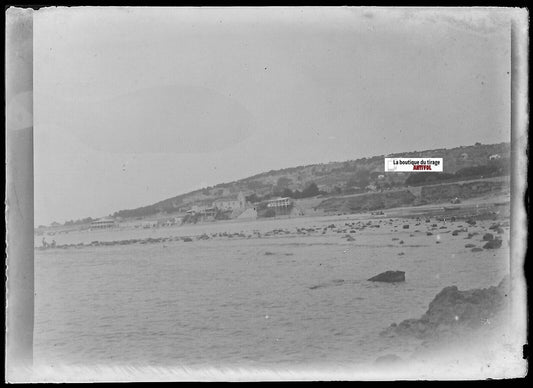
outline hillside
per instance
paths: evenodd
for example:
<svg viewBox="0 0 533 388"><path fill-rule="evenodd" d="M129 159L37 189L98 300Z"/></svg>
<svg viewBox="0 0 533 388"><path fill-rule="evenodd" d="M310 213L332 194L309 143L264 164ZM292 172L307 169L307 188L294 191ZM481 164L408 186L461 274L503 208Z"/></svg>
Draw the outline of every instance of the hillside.
<svg viewBox="0 0 533 388"><path fill-rule="evenodd" d="M386 189L428 184L444 180L448 181L505 175L509 172L510 143L486 144L477 143L471 146L463 146L450 149L439 149L405 152L346 161L294 167L266 172L233 182L224 183L183 194L143 207L118 211L112 216L124 218L135 218L181 212L188 209L194 204L211 204L214 200L231 197L241 191L250 197L255 194L254 198L266 198L298 191L299 195L314 182L321 192L337 195L357 194L363 192L368 185L374 185ZM443 157L444 173L389 173L379 179L377 178L384 173L384 157ZM496 161L489 160L490 155L499 154L502 158Z"/></svg>

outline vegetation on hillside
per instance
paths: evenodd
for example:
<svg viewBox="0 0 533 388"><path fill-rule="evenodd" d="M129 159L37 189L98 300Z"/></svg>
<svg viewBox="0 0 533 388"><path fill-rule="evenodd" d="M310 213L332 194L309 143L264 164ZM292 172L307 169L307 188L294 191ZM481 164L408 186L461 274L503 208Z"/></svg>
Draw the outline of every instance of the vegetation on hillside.
<svg viewBox="0 0 533 388"><path fill-rule="evenodd" d="M341 162L324 163L273 170L232 182L219 184L176 196L154 204L134 209L121 210L114 213L113 217L132 218L152 216L158 214L171 214L185 211L193 205L210 205L215 199L231 197L241 191L247 196L247 200L255 203L279 196L296 199L313 197L320 194L343 195L362 193L370 190L379 191L404 187L408 185L414 186L447 181L477 179L475 178L509 175L510 143L504 143L485 145L477 142L475 145L458 147L451 149L440 149L397 153ZM384 157L438 157L444 160L443 173L384 173ZM500 155L496 160L491 160L490 155Z"/></svg>

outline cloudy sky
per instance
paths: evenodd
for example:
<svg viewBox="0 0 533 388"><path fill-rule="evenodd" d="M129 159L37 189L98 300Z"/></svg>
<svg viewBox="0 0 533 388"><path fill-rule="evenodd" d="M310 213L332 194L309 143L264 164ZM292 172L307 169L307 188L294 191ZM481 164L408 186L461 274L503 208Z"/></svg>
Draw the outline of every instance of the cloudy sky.
<svg viewBox="0 0 533 388"><path fill-rule="evenodd" d="M436 10L356 8L261 8L257 9L115 8L43 8L34 16L34 111L35 225L86 217L104 216L118 210L146 205L195 189L245 177L268 170L314 163L324 163L395 152L510 141L510 31L506 16L495 10Z"/></svg>

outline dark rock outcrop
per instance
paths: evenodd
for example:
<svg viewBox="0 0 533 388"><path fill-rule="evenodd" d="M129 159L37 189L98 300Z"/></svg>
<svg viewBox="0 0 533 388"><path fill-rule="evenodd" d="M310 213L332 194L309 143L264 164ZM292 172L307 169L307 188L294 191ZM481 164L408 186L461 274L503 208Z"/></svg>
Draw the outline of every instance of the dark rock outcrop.
<svg viewBox="0 0 533 388"><path fill-rule="evenodd" d="M397 282L404 282L405 280L405 272L403 271L386 271L368 279L368 281L381 282L388 282L392 283Z"/></svg>
<svg viewBox="0 0 533 388"><path fill-rule="evenodd" d="M494 239L494 238L493 234L489 233L486 233L483 237L483 241L489 241Z"/></svg>
<svg viewBox="0 0 533 388"><path fill-rule="evenodd" d="M500 248L502 244L502 240L496 239L495 239L487 242L483 247L485 249L495 249Z"/></svg>
<svg viewBox="0 0 533 388"><path fill-rule="evenodd" d="M484 289L476 289L461 291L455 286L446 287L434 298L425 314L419 319L407 319L397 325L393 324L380 334L387 336L404 335L422 339L437 335L443 332L450 331L457 327L465 327L476 328L480 327L502 310L506 303L509 290L509 276L502 280L498 286L494 286Z"/></svg>

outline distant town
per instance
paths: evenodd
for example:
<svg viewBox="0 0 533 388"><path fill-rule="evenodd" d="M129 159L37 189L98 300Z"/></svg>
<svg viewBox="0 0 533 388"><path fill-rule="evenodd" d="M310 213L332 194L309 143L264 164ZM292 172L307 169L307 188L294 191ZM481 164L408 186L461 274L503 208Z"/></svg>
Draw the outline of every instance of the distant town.
<svg viewBox="0 0 533 388"><path fill-rule="evenodd" d="M389 157L442 157L444 161L444 172L406 173L402 172L384 173L384 155L351 161L296 167L264 173L238 181L209 187L165 200L155 204L135 209L123 210L102 218L88 218L62 223L54 222L48 226L41 225L35 229L36 235L62 233L74 230L98 230L114 228L159 228L198 223L231 220L249 220L274 217L295 217L326 214L354 213L384 209L399 206L415 206L427 203L457 201L497 190L503 190L509 185L504 181L510 172L510 143L485 145L477 143L472 146L385 155Z"/></svg>

